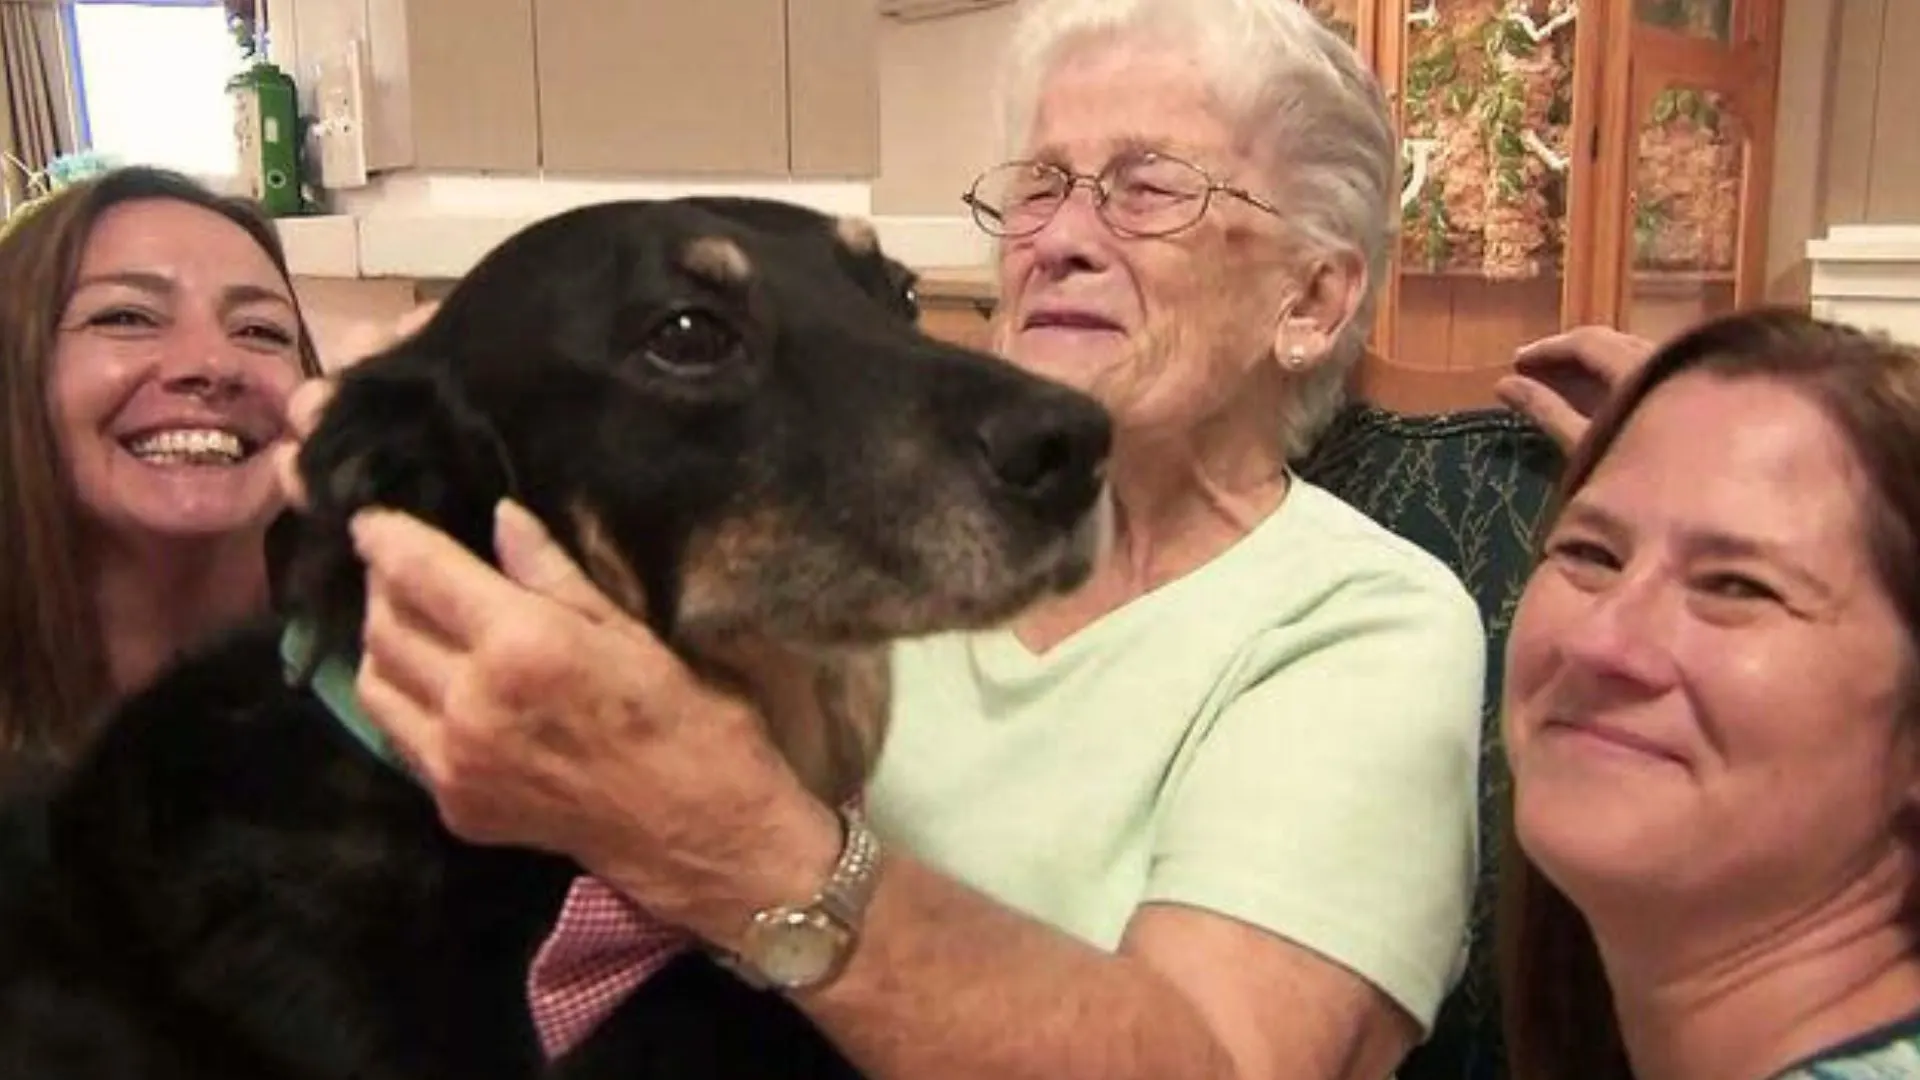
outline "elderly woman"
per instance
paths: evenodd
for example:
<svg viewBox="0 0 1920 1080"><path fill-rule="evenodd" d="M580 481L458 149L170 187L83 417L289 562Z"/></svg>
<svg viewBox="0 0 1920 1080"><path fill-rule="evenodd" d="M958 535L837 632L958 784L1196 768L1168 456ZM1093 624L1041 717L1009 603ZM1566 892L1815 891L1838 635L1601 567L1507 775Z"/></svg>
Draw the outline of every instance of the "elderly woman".
<svg viewBox="0 0 1920 1080"><path fill-rule="evenodd" d="M0 505L0 724L0 776L14 767L64 760L85 741L97 708L145 680L180 649L267 606L262 536L283 502L266 449L283 434L286 396L302 377L320 371L297 308L282 251L272 226L242 203L219 197L181 176L129 168L71 186L18 213L0 237Z"/></svg>
<svg viewBox="0 0 1920 1080"><path fill-rule="evenodd" d="M1115 553L1087 587L998 631L912 642L897 651L895 726L867 802L876 831L811 799L768 749L749 706L698 683L641 628L614 610L521 513L501 516L501 577L416 521L375 513L357 523L373 590L359 687L365 707L417 764L451 826L471 838L563 850L653 915L691 930L797 1001L849 1058L876 1078L1386 1077L1422 1034L1459 969L1474 871L1474 797L1485 639L1472 600L1444 567L1299 478L1287 464L1325 424L1366 333L1396 214L1399 169L1384 97L1352 51L1296 4L1263 0L1058 0L1030 5L1011 59L1013 161L987 170L968 195L976 219L999 239L1001 349L1014 363L1092 392L1114 415Z"/></svg>
<svg viewBox="0 0 1920 1080"><path fill-rule="evenodd" d="M1513 837L1500 918L1514 1074L1524 1080L1633 1077L1648 1080L1920 1076L1920 962L1913 899L1920 882L1920 727L1920 351L1793 313L1759 312L1715 321L1663 347L1597 419L1565 477L1566 499L1514 619L1507 682L1506 742L1513 773Z"/></svg>

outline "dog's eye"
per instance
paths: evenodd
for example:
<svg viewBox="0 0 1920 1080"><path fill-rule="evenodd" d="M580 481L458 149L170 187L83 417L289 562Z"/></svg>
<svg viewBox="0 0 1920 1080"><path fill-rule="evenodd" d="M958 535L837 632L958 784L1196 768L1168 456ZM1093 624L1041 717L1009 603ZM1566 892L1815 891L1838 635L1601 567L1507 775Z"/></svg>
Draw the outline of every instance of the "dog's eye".
<svg viewBox="0 0 1920 1080"><path fill-rule="evenodd" d="M710 313L695 308L674 313L655 327L642 349L649 361L671 374L687 376L704 374L735 356L741 348L741 338L727 322Z"/></svg>
<svg viewBox="0 0 1920 1080"><path fill-rule="evenodd" d="M895 284L906 311L917 317L920 310L919 275L902 267L896 278Z"/></svg>

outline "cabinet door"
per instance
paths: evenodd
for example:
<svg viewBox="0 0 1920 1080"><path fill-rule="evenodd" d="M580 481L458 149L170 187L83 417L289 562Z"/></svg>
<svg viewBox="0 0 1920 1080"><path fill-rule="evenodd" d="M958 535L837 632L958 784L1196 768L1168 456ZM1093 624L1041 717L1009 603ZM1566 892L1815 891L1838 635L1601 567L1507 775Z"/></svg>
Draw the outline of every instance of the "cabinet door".
<svg viewBox="0 0 1920 1080"><path fill-rule="evenodd" d="M870 0L787 0L791 173L797 177L839 177L870 178L879 171L879 8Z"/></svg>
<svg viewBox="0 0 1920 1080"><path fill-rule="evenodd" d="M529 172L538 168L538 116L531 0L371 0L367 6L377 62L397 45L403 51L404 81L376 80L376 98L384 91L404 95L414 150L409 164L420 169Z"/></svg>
<svg viewBox="0 0 1920 1080"><path fill-rule="evenodd" d="M1769 203L1778 59L1778 0L1633 0L1630 19L1616 29L1629 65L1603 125L1602 153L1608 167L1598 202L1606 256L1593 288L1595 318L1659 340L1705 318L1758 302L1765 293L1766 214Z"/></svg>
<svg viewBox="0 0 1920 1080"><path fill-rule="evenodd" d="M981 301L931 296L922 299L919 328L931 336L961 346L982 351L992 351L991 304Z"/></svg>
<svg viewBox="0 0 1920 1080"><path fill-rule="evenodd" d="M1756 301L1763 288L1764 263L1751 267L1751 255L1764 253L1764 176L1750 166L1767 147L1755 118L1763 111L1734 88L1674 75L1635 77L1619 290L1614 298L1617 324L1634 333L1660 341L1699 321Z"/></svg>
<svg viewBox="0 0 1920 1080"><path fill-rule="evenodd" d="M1378 0L1382 15L1377 54L1385 82L1392 88L1402 139L1401 235L1375 334L1375 347L1399 366L1429 372L1470 372L1505 364L1518 345L1559 330L1565 320L1570 270L1579 265L1591 241L1571 209L1586 182L1585 121L1596 85L1586 58L1596 47L1586 5L1564 0Z"/></svg>
<svg viewBox="0 0 1920 1080"><path fill-rule="evenodd" d="M788 169L786 23L785 0L730 0L706 5L679 0L535 0L543 166L552 171L696 175L785 176Z"/></svg>

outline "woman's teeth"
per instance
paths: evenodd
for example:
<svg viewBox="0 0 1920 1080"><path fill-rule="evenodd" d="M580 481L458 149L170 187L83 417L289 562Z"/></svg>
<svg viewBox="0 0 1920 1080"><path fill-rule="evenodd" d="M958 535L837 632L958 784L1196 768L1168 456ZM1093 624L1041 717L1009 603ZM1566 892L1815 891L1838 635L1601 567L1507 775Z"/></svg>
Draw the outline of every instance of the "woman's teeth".
<svg viewBox="0 0 1920 1080"><path fill-rule="evenodd" d="M144 461L154 464L229 465L238 463L247 457L244 442L236 435L219 429L163 431L137 439L128 444L129 451Z"/></svg>

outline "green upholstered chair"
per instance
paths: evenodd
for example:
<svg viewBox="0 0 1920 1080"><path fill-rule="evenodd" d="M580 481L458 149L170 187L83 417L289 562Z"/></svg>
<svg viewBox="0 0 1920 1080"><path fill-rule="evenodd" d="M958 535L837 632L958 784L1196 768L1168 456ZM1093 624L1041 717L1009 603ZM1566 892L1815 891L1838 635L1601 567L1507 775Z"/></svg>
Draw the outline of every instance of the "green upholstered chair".
<svg viewBox="0 0 1920 1080"><path fill-rule="evenodd" d="M1504 409L1491 408L1432 415L1401 415L1362 402L1347 407L1299 468L1302 476L1345 500L1396 533L1416 542L1456 571L1479 604L1487 633L1489 655L1481 781L1481 875L1472 922L1468 970L1443 1009L1432 1038L1411 1055L1398 1074L1399 1080L1499 1080L1506 1075L1492 965L1491 917L1499 831L1498 810L1508 780L1498 741L1497 714L1507 633L1518 598L1533 562L1535 530L1549 504L1562 460L1555 445L1527 421Z"/></svg>

